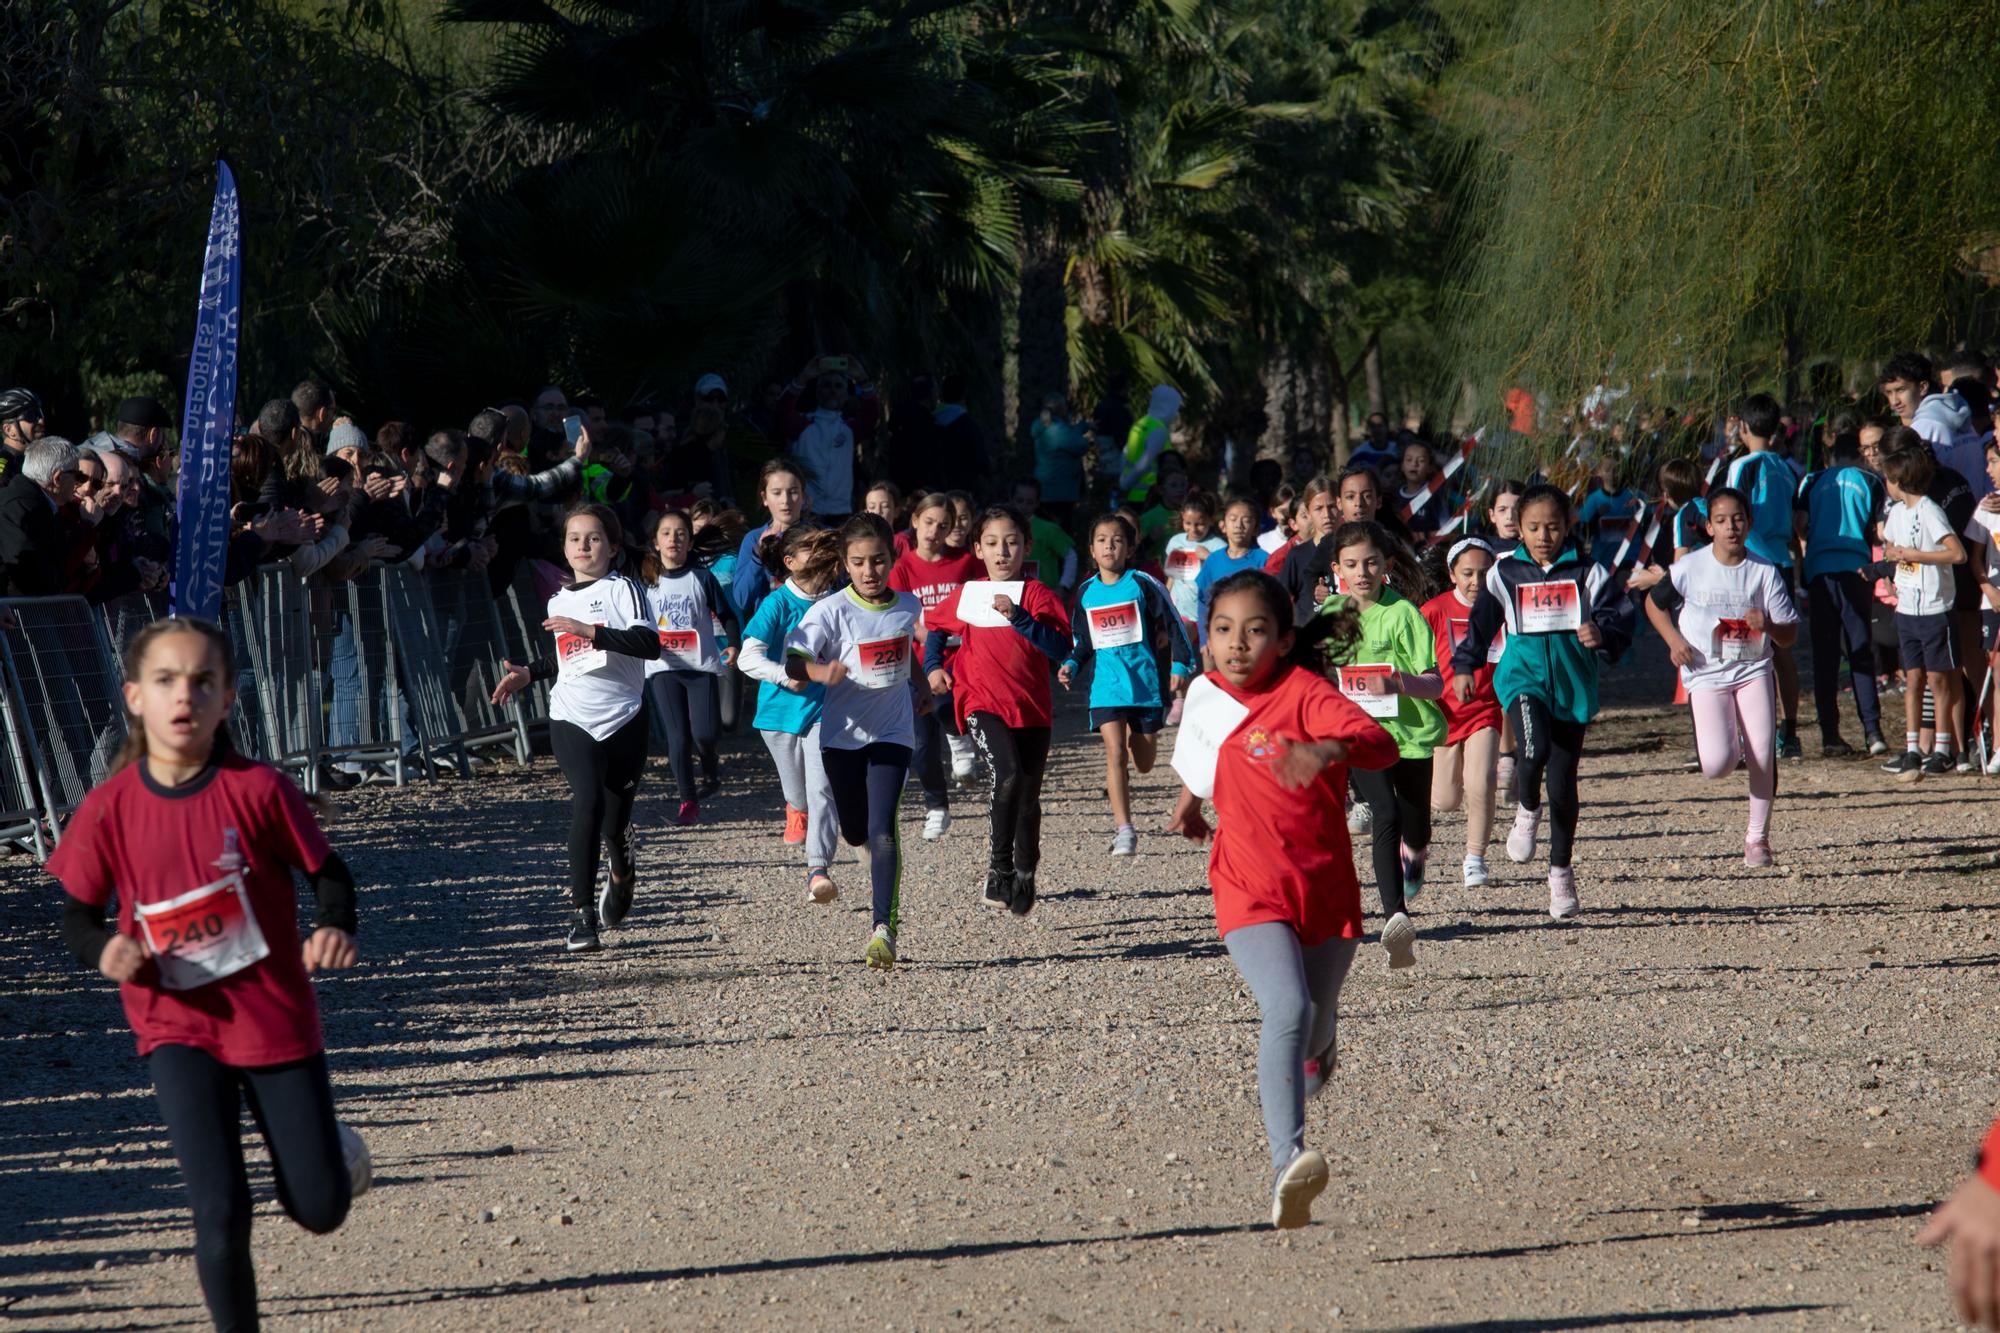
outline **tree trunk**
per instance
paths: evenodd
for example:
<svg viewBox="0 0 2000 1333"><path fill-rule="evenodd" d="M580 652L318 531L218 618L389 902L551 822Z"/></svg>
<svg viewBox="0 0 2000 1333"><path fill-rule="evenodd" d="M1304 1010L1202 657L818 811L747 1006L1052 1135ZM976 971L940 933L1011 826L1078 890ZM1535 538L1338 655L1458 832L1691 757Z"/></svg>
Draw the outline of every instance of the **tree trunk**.
<svg viewBox="0 0 2000 1333"><path fill-rule="evenodd" d="M1387 419L1387 403L1381 359L1379 332L1371 331L1363 361L1366 380L1369 410L1371 414L1381 414ZM1391 421L1392 428L1399 423Z"/></svg>
<svg viewBox="0 0 2000 1333"><path fill-rule="evenodd" d="M1292 449L1302 444L1321 451L1330 429L1328 417L1332 395L1324 367L1316 360L1301 360L1290 348L1280 346L1269 351L1259 375L1264 388L1265 427L1258 439L1257 456L1287 459Z"/></svg>
<svg viewBox="0 0 2000 1333"><path fill-rule="evenodd" d="M1072 388L1065 319L1066 295L1063 285L1063 256L1052 244L1039 240L1032 245L1021 274L1015 309L1014 350L1017 362L1018 408L1009 434L1019 436L1038 415L1044 397L1053 393L1069 398Z"/></svg>
<svg viewBox="0 0 2000 1333"><path fill-rule="evenodd" d="M1328 386L1330 432L1328 439L1332 457L1331 471L1336 472L1345 467L1351 454L1350 422L1351 404L1351 376L1341 364L1337 347L1329 346L1324 349L1323 359Z"/></svg>

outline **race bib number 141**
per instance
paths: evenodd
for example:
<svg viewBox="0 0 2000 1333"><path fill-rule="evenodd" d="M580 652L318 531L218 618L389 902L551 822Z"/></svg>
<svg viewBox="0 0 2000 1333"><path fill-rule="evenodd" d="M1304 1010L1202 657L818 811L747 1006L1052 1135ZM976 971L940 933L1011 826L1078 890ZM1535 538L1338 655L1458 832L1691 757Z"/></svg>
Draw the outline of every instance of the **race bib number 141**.
<svg viewBox="0 0 2000 1333"><path fill-rule="evenodd" d="M1563 580L1522 584L1517 591L1517 618L1521 632L1533 634L1575 631L1581 628L1581 603L1578 586L1572 581Z"/></svg>

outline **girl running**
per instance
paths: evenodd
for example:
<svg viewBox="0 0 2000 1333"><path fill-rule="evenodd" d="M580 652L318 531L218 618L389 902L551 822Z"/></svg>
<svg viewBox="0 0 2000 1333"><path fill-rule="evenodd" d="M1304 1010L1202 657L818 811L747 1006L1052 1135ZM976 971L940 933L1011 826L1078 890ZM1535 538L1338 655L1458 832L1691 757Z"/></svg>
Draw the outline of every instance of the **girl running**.
<svg viewBox="0 0 2000 1333"><path fill-rule="evenodd" d="M1614 657L1629 644L1609 571L1584 562L1568 542L1573 520L1568 495L1557 486L1538 484L1528 488L1517 506L1522 542L1492 567L1470 615L1469 632L1452 652L1453 692L1458 703L1469 703L1490 648L1505 629L1504 647L1492 681L1519 743L1517 785L1520 804L1506 845L1510 860L1524 864L1534 856L1545 782L1553 818L1549 850L1550 915L1557 920L1571 919L1580 910L1571 858L1578 813L1578 772L1586 728L1597 712L1599 654Z"/></svg>
<svg viewBox="0 0 2000 1333"><path fill-rule="evenodd" d="M688 510L693 530L692 557L695 563L709 570L721 588L734 613L733 590L741 543L748 524L739 510L705 499L696 501ZM726 672L717 682L717 729L732 734L737 730L743 709L741 683ZM728 638L718 615L713 622L719 646L726 643Z"/></svg>
<svg viewBox="0 0 2000 1333"><path fill-rule="evenodd" d="M354 878L326 840L299 788L275 769L235 753L222 726L235 701L236 674L227 635L209 622L184 618L156 621L138 633L125 653L123 694L133 727L106 780L88 794L47 866L67 892L61 930L79 960L119 983L123 1006L151 1075L193 1213L197 1270L208 1311L218 1329L255 1329L259 1316L251 1247L253 1205L241 1143L240 1108L247 1099L270 1154L278 1201L292 1220L318 1235L338 1229L370 1177L366 1146L336 1119L311 972L356 964ZM311 879L318 907L310 936L300 943L294 871ZM107 927L105 908L118 899L116 931Z"/></svg>
<svg viewBox="0 0 2000 1333"><path fill-rule="evenodd" d="M786 802L786 844L805 844L808 896L813 904L834 902L838 891L829 873L838 839L832 792L823 761L821 724L824 687L793 679L782 664L783 646L809 609L832 590L840 572L839 545L833 532L795 527L779 538L767 538L766 563L787 570L787 581L767 597L744 630L740 668L759 683L754 723L776 765Z"/></svg>
<svg viewBox="0 0 2000 1333"><path fill-rule="evenodd" d="M767 571L757 560L760 543L768 533L782 534L792 526L803 521L808 513L804 477L790 458L779 456L766 461L760 472L759 498L770 516L769 522L746 532L739 549L737 565L730 590L733 604L741 616L751 616L763 597L782 580L780 571Z"/></svg>
<svg viewBox="0 0 2000 1333"><path fill-rule="evenodd" d="M1207 555L1195 580L1199 644L1206 646L1206 603L1216 585L1234 573L1247 569L1262 569L1268 555L1255 545L1257 510L1255 500L1240 495L1228 501L1221 519L1221 547Z"/></svg>
<svg viewBox="0 0 2000 1333"><path fill-rule="evenodd" d="M1077 589L1069 613L1072 635L1072 650L1057 675L1066 691L1086 666L1094 666L1089 693L1089 726L1101 736L1105 745L1107 793L1116 825L1111 855L1135 855L1138 835L1132 819L1129 765L1143 775L1152 770L1166 709L1156 646L1164 637L1171 661L1171 690L1178 698L1192 672L1193 649L1170 599L1158 581L1129 567L1137 531L1121 514L1098 517L1090 532L1090 551L1096 573Z"/></svg>
<svg viewBox="0 0 2000 1333"><path fill-rule="evenodd" d="M1746 866L1770 866L1769 821L1777 784L1776 743L1777 698L1771 647L1791 644L1798 635L1798 618L1781 570L1747 551L1751 507L1744 493L1724 487L1709 494L1709 544L1676 561L1647 599L1647 614L1669 649L1689 696L1703 773L1712 780L1730 776L1742 758L1748 768L1750 804L1745 843Z"/></svg>
<svg viewBox="0 0 2000 1333"><path fill-rule="evenodd" d="M956 524L955 508L946 492L926 495L913 512L915 541L911 550L897 559L889 574L889 588L916 596L923 608L918 633L926 633L931 612L949 601L965 581L981 577L982 563L972 553L952 548L945 543ZM944 837L951 823L949 793L945 769L949 752L952 780L964 781L976 772L970 742L963 738L958 716L949 699L941 699L934 711L917 719L913 762L923 793L926 811L922 837L928 841ZM954 637L944 650L947 675L960 645Z"/></svg>
<svg viewBox="0 0 2000 1333"><path fill-rule="evenodd" d="M1527 483L1510 478L1502 482L1487 511L1487 538L1497 560L1499 554L1512 550L1519 543L1518 505ZM1497 799L1515 802L1516 740L1511 723L1503 711L1494 785Z"/></svg>
<svg viewBox="0 0 2000 1333"><path fill-rule="evenodd" d="M1475 676L1472 700L1461 704L1450 689L1452 651L1469 630L1469 614L1495 558L1491 548L1480 538L1464 538L1450 548L1445 562L1451 585L1421 608L1434 636L1435 662L1446 687L1441 702L1447 726L1445 745L1433 755L1432 809L1441 812L1455 811L1463 804L1466 816L1466 847L1462 879L1466 888L1483 887L1491 883L1485 860L1494 815L1495 773L1503 716L1491 682L1499 653L1492 648Z"/></svg>
<svg viewBox="0 0 2000 1333"><path fill-rule="evenodd" d="M1182 504L1180 512L1181 530L1168 538L1163 549L1162 566L1166 575L1165 584L1176 609L1191 637L1197 636L1200 611L1196 578L1209 555L1224 548L1225 542L1215 531L1216 517L1206 496L1189 496Z"/></svg>
<svg viewBox="0 0 2000 1333"><path fill-rule="evenodd" d="M1064 659L1070 642L1070 622L1064 607L1044 583L1022 575L1032 544L1026 517L1009 506L991 506L978 518L974 530L975 548L985 567L986 580L967 581L930 613L923 659L933 697L953 699L959 726L972 737L992 773L990 851L983 903L1026 916L1034 906L1039 853L1042 784L1050 746L1053 722L1048 663ZM947 644L954 635L962 641L955 662L947 666Z"/></svg>
<svg viewBox="0 0 2000 1333"><path fill-rule="evenodd" d="M1213 838L1209 868L1218 928L1228 952L1258 1001L1262 1022L1257 1066L1260 1097L1275 1176L1270 1202L1272 1225L1290 1229L1308 1224L1312 1202L1328 1181L1324 1156L1304 1147L1304 1101L1320 1092L1336 1066L1337 1001L1363 932L1359 889L1341 810L1349 769L1380 769L1397 759L1396 745L1378 723L1302 662L1311 652L1292 631L1291 598L1271 576L1253 570L1232 575L1213 590L1208 630L1217 666L1198 688L1239 717L1214 748L1207 793L1183 786L1168 828L1196 842ZM1217 819L1213 831L1201 810L1204 793L1214 801Z"/></svg>
<svg viewBox="0 0 2000 1333"><path fill-rule="evenodd" d="M897 826L898 805L911 760L915 716L933 707L928 685L912 676L911 640L923 609L915 596L888 587L894 537L887 524L872 514L852 516L840 529L839 544L849 586L811 606L787 640L787 670L793 679L823 685L822 748L842 838L851 846L865 847L871 875L874 929L864 955L870 968L893 969L900 912L900 849Z"/></svg>
<svg viewBox="0 0 2000 1333"><path fill-rule="evenodd" d="M616 516L602 505L584 504L570 510L563 528L564 553L574 579L549 599L543 629L553 634L555 655L525 666L508 662L491 698L496 706L534 682L555 677L549 708L551 749L573 793L569 842L570 894L576 915L566 946L570 953L599 950L599 927L618 927L630 909L637 874L627 842L631 815L646 756L645 663L661 658L661 642L643 590L630 578L613 570L624 537ZM600 843L608 858L599 888Z"/></svg>
<svg viewBox="0 0 2000 1333"><path fill-rule="evenodd" d="M894 529L899 521L902 503L902 492L893 482L880 481L873 484L864 494L864 512L872 513L882 518Z"/></svg>
<svg viewBox="0 0 2000 1333"><path fill-rule="evenodd" d="M1445 720L1437 702L1443 691L1434 638L1417 601L1424 589L1424 578L1404 547L1376 523L1343 523L1331 539L1334 566L1347 593L1329 598L1323 611L1333 617L1329 636L1341 646L1328 659L1338 665L1340 689L1379 722L1397 744L1398 758L1389 768L1354 773L1355 788L1371 810L1372 863L1386 919L1380 937L1393 969L1413 966L1416 931L1406 907L1423 889L1431 827L1432 751L1446 739Z"/></svg>
<svg viewBox="0 0 2000 1333"><path fill-rule="evenodd" d="M718 693L734 681L727 673L737 654L715 631L718 620L728 638L740 638L741 626L715 575L692 560L693 530L689 517L676 509L660 514L655 526L653 549L641 565L641 579L660 642L660 657L644 666L648 696L667 733L669 760L681 798L676 821L684 826L700 822L699 801L713 795L720 785L717 746L720 716ZM694 767L697 753L702 767L702 785L695 786Z"/></svg>

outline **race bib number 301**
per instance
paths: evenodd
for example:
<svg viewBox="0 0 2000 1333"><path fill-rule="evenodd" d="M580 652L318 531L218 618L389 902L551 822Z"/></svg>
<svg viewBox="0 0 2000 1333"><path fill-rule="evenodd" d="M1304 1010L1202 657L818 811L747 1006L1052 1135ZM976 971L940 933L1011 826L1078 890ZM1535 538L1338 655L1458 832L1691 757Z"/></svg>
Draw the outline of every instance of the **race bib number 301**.
<svg viewBox="0 0 2000 1333"><path fill-rule="evenodd" d="M908 680L908 655L910 639L906 636L862 642L856 645L857 666L853 674L856 683L868 689L886 689Z"/></svg>
<svg viewBox="0 0 2000 1333"><path fill-rule="evenodd" d="M1572 581L1563 580L1522 584L1517 591L1517 618L1521 632L1533 634L1575 631L1581 628L1581 603L1578 586Z"/></svg>
<svg viewBox="0 0 2000 1333"><path fill-rule="evenodd" d="M176 990L190 990L231 975L267 957L270 950L250 906L241 873L233 873L223 879L161 903L135 905L135 915L147 945L154 956L164 988Z"/></svg>
<svg viewBox="0 0 2000 1333"><path fill-rule="evenodd" d="M1092 646L1096 651L1140 643L1142 637L1137 601L1126 602L1087 608Z"/></svg>

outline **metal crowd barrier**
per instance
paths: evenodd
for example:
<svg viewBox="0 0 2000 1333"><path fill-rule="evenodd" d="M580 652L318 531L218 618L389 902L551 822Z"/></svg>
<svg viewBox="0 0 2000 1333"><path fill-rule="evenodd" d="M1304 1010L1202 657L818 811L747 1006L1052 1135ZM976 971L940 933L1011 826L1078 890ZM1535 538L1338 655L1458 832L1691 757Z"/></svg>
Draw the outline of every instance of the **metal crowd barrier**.
<svg viewBox="0 0 2000 1333"><path fill-rule="evenodd" d="M241 751L294 772L308 791L318 791L324 765L336 762L383 764L399 787L414 773L472 775L475 752L502 748L524 765L531 757L531 729L547 724L548 686L540 682L496 709L488 700L506 661L527 662L546 651L540 599L527 572L496 599L483 572L452 571L428 575L402 566L375 569L346 584L296 578L284 565L271 565L227 591L222 619L238 665L238 693L230 730ZM0 762L0 844L15 843L46 860L67 818L106 775L127 734L120 658L135 635L168 612L164 595L134 593L94 608L80 596L0 599L0 727L8 752Z"/></svg>

